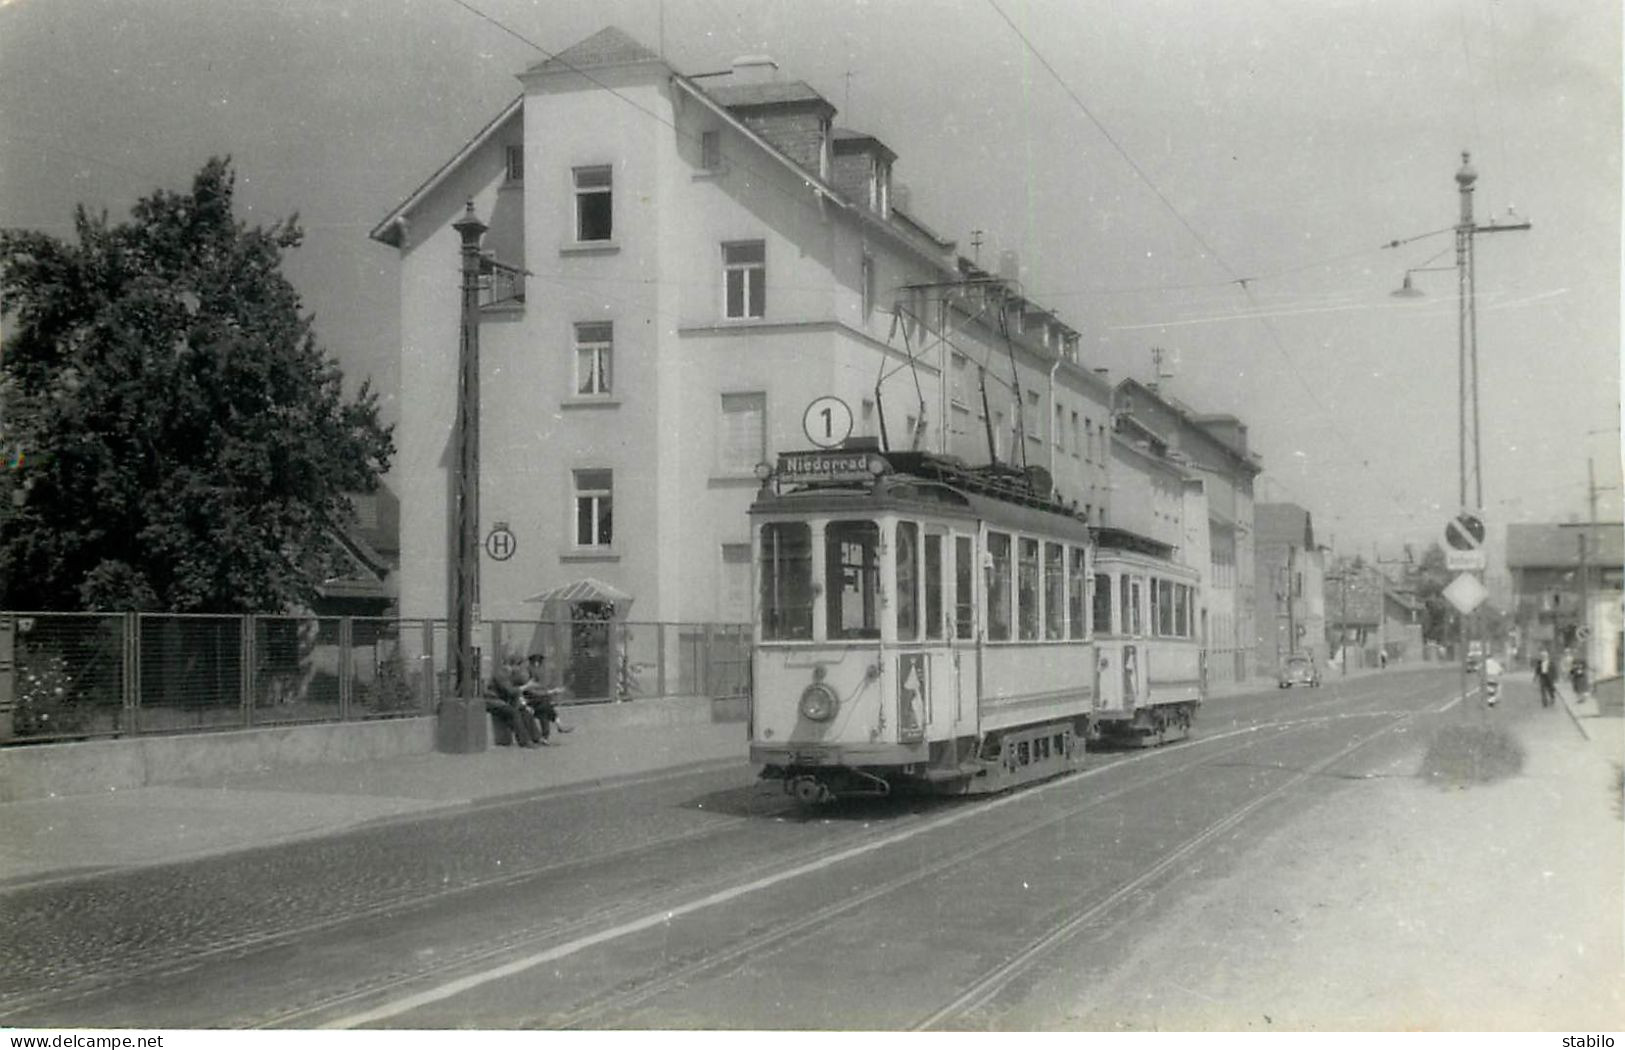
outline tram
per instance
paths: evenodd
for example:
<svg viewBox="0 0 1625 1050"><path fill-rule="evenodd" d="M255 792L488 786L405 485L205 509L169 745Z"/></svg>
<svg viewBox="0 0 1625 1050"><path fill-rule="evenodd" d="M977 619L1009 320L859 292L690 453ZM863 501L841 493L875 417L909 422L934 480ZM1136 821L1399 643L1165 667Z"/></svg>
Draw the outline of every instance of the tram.
<svg viewBox="0 0 1625 1050"><path fill-rule="evenodd" d="M1172 548L1123 531L1095 528L1054 498L1046 471L967 467L947 456L848 447L782 454L750 509L757 596L750 758L804 803L889 792L905 784L950 793L990 793L1080 767L1088 740L1109 736L1155 743L1171 732L1188 732L1203 695L1198 572L1171 561Z"/></svg>

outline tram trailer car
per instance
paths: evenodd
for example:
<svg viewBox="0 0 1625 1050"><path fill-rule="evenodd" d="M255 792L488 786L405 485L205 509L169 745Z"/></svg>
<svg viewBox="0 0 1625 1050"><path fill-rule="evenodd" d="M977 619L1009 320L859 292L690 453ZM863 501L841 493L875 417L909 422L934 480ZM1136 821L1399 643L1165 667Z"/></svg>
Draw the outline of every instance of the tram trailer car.
<svg viewBox="0 0 1625 1050"><path fill-rule="evenodd" d="M927 454L847 449L782 454L750 510L757 591L751 729L751 761L803 802L888 793L903 784L952 793L992 792L1080 767L1087 739L1106 731L1159 737L1171 727L1188 729L1202 690L1187 672L1200 662L1195 638L1177 639L1190 657L1164 661L1168 642L1142 633L1156 621L1149 579L1167 579L1171 615L1179 593L1187 626L1193 622L1196 574L1155 557L1156 544L1114 551L1098 564L1096 539L1085 519L1052 500L1045 472L965 468L956 461ZM1092 606L1121 608L1121 632L1098 646L1090 631Z"/></svg>

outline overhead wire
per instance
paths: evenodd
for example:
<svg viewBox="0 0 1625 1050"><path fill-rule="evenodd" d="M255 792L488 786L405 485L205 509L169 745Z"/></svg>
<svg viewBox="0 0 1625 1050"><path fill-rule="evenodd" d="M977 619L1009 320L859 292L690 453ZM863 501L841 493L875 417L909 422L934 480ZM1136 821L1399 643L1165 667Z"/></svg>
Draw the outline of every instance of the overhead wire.
<svg viewBox="0 0 1625 1050"><path fill-rule="evenodd" d="M1250 286L1255 278L1241 275L1172 203L1166 195L1021 29L1000 6L998 0L987 0L988 4L1034 58L1039 62L1076 106L1089 120L1170 215L1185 229L1206 254L1231 277L1227 283L1237 285L1249 302L1269 337L1270 342L1290 374L1314 404L1330 418L1331 413L1288 352L1278 329L1262 309ZM1342 449L1359 447L1332 419L1332 428L1342 442ZM1382 492L1401 509L1405 509L1385 487ZM1369 464L1362 461L1359 466L1371 473Z"/></svg>

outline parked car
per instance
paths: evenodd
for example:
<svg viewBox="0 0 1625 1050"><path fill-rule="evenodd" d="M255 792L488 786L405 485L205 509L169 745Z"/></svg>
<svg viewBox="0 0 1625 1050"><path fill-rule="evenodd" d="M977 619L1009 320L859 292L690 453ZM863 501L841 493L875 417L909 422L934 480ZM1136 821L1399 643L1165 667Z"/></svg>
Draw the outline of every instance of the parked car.
<svg viewBox="0 0 1625 1050"><path fill-rule="evenodd" d="M1317 665L1311 656L1299 654L1287 657L1281 665L1278 683L1279 688L1285 689L1295 685L1304 685L1314 687L1320 686L1321 680Z"/></svg>

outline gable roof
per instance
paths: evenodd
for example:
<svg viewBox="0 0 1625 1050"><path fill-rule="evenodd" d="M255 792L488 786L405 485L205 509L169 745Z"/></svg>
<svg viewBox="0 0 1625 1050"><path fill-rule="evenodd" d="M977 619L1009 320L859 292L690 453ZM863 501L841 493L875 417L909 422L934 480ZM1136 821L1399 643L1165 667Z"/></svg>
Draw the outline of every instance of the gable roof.
<svg viewBox="0 0 1625 1050"><path fill-rule="evenodd" d="M1594 565L1621 565L1625 558L1625 527L1618 522L1597 523L1594 529L1585 523L1508 524L1506 536L1506 565L1510 568L1573 567L1579 566L1579 536L1587 536L1587 561Z"/></svg>
<svg viewBox="0 0 1625 1050"><path fill-rule="evenodd" d="M455 154L421 184L400 204L389 213L369 234L370 238L397 248L401 247L404 240L403 224L412 210L435 190L468 158L503 130L509 122L522 114L524 97L522 93L512 101Z"/></svg>
<svg viewBox="0 0 1625 1050"><path fill-rule="evenodd" d="M578 71L662 60L659 55L616 26L607 27L558 53L527 68L525 74Z"/></svg>
<svg viewBox="0 0 1625 1050"><path fill-rule="evenodd" d="M1309 550L1314 548L1312 521L1309 511L1295 503L1254 503L1254 534L1256 543L1285 542Z"/></svg>

